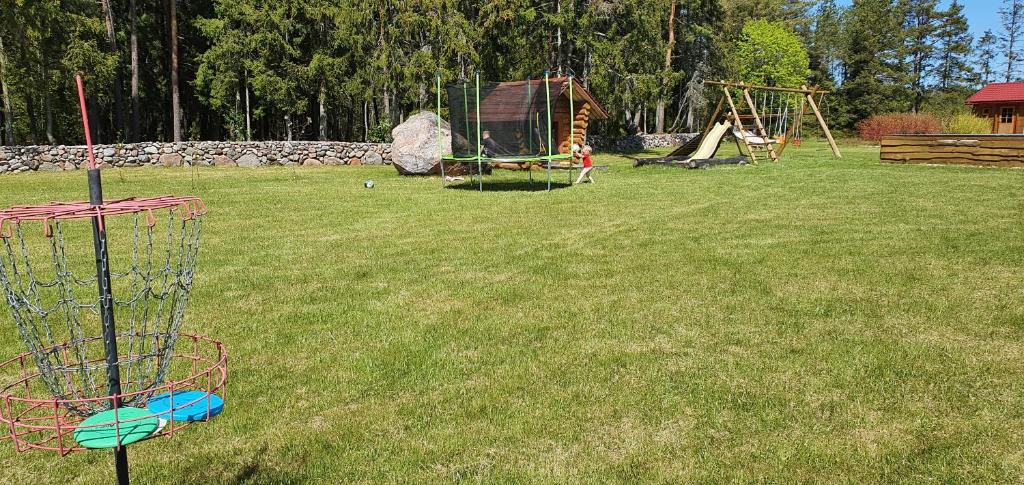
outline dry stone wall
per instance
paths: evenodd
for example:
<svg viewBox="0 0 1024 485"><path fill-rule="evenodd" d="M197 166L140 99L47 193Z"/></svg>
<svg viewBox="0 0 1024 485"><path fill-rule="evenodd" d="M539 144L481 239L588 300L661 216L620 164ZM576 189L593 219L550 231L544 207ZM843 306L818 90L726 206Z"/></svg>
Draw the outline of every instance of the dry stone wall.
<svg viewBox="0 0 1024 485"><path fill-rule="evenodd" d="M241 167L280 166L363 165L391 164L391 146L387 144L344 142L300 141L240 142L190 141L177 143L152 142L114 145L94 145L94 154L103 168L118 167L237 166ZM0 146L0 175L32 171L53 172L87 168L86 147L55 145L51 146Z"/></svg>
<svg viewBox="0 0 1024 485"><path fill-rule="evenodd" d="M682 145L700 134L696 133L673 133L671 134L640 134L628 136L613 140L598 136L588 136L588 143L593 146L596 150L604 151L633 152L641 151L646 149L662 147Z"/></svg>

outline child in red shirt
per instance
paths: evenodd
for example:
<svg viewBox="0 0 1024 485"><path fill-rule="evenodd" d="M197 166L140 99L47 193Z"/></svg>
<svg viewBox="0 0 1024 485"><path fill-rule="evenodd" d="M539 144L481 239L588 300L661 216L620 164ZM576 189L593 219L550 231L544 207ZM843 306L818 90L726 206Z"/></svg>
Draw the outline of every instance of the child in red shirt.
<svg viewBox="0 0 1024 485"><path fill-rule="evenodd" d="M592 174L593 166L591 157L592 147L588 145L589 146L584 146L580 153L582 160L583 169L575 183L578 184L582 183L585 177L590 183L595 183Z"/></svg>

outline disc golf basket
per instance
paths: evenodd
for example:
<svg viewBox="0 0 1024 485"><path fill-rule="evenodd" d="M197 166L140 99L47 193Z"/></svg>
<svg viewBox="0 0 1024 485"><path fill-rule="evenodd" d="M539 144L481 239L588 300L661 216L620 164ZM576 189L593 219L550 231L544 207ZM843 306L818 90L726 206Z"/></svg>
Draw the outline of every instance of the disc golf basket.
<svg viewBox="0 0 1024 485"><path fill-rule="evenodd" d="M179 333L195 272L205 206L197 196L134 198L103 202L99 168L95 168L83 102L82 108L91 168L88 172L90 201L14 207L0 211L0 293L9 308L26 351L0 363L0 425L5 426L17 451L50 450L63 454L90 449L113 448L119 484L128 482L126 445L145 439L173 435L191 422L208 420L222 412L227 375L227 355L223 344L203 336Z"/></svg>

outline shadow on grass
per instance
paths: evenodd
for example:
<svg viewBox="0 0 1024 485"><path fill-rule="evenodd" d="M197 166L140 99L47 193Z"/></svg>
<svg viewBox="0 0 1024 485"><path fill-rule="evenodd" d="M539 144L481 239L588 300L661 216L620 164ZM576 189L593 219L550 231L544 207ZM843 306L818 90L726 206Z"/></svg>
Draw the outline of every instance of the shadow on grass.
<svg viewBox="0 0 1024 485"><path fill-rule="evenodd" d="M536 180L532 182L526 181L490 181L484 180L482 190L485 192L507 192L511 191L534 192L548 191L548 185L546 180ZM445 189L456 190L480 191L480 186L478 182L471 182L467 179L465 182L455 183L446 186ZM573 185L566 182L558 182L552 181L551 186L551 190L563 189L571 187Z"/></svg>

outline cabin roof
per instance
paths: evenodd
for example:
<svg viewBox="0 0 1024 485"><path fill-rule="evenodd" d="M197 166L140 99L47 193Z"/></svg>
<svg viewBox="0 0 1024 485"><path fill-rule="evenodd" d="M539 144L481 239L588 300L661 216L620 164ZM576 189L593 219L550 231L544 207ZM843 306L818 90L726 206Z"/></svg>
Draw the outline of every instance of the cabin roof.
<svg viewBox="0 0 1024 485"><path fill-rule="evenodd" d="M577 78L571 78L573 83L573 97L574 102L585 101L591 105L591 110L590 117L598 119L607 119L611 116L606 109L595 99L591 92L582 85ZM560 77L551 79L556 82L560 81L562 85L562 91L559 96L568 94L568 85L567 80L570 78Z"/></svg>
<svg viewBox="0 0 1024 485"><path fill-rule="evenodd" d="M1011 82L1007 83L993 83L986 86L973 95L967 100L967 104L975 104L1009 102L1024 102L1024 82Z"/></svg>
<svg viewBox="0 0 1024 485"><path fill-rule="evenodd" d="M523 98L522 93L527 83L533 84L535 97L543 88L544 80L535 80L512 81L496 83L495 87L481 103L481 114L484 119L499 115L514 117L520 114L516 110L517 105L521 104ZM573 100L579 107L583 101L591 105L590 118L597 119L608 119L611 115L576 78L572 78L573 84L572 90ZM551 93L559 99L563 96L568 97L569 86L567 77L556 77L548 79L551 84L562 86L559 93ZM510 109L517 113L507 113Z"/></svg>

